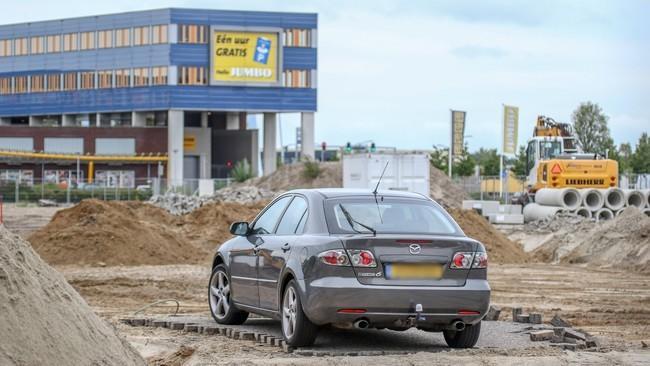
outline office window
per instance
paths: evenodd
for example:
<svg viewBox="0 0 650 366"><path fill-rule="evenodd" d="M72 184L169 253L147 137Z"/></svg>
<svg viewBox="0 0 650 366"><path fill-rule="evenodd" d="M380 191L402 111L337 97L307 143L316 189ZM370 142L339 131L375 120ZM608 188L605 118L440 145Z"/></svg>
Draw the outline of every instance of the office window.
<svg viewBox="0 0 650 366"><path fill-rule="evenodd" d="M135 138L95 138L95 153L98 155L136 155L135 144Z"/></svg>
<svg viewBox="0 0 650 366"><path fill-rule="evenodd" d="M126 28L127 29L119 29L115 31L115 47L127 47L131 46L130 35L130 29Z"/></svg>
<svg viewBox="0 0 650 366"><path fill-rule="evenodd" d="M66 73L64 76L64 90L68 91L77 89L77 74L76 72L72 72L70 73Z"/></svg>
<svg viewBox="0 0 650 366"><path fill-rule="evenodd" d="M12 56L12 41L8 39L6 40L0 40L0 57L11 56Z"/></svg>
<svg viewBox="0 0 650 366"><path fill-rule="evenodd" d="M133 86L136 87L148 86L149 82L149 69L147 68L137 68L133 69Z"/></svg>
<svg viewBox="0 0 650 366"><path fill-rule="evenodd" d="M36 37L32 37L30 38L31 44L31 54L41 54L45 52L45 37L43 36L38 36Z"/></svg>
<svg viewBox="0 0 650 366"><path fill-rule="evenodd" d="M179 25L179 36L178 43L192 43L197 44L207 43L207 27L200 25Z"/></svg>
<svg viewBox="0 0 650 366"><path fill-rule="evenodd" d="M81 44L80 47L81 50L86 50L95 49L95 32L82 32L80 35Z"/></svg>
<svg viewBox="0 0 650 366"><path fill-rule="evenodd" d="M6 95L11 94L12 90L11 89L11 78L9 77L3 77L1 78L0 79L0 95Z"/></svg>
<svg viewBox="0 0 650 366"><path fill-rule="evenodd" d="M153 67L152 70L152 85L167 85L168 70L166 66L162 66L164 67Z"/></svg>
<svg viewBox="0 0 650 366"><path fill-rule="evenodd" d="M80 74L80 78L81 82L80 89L94 89L95 87L95 73L93 72L81 72Z"/></svg>
<svg viewBox="0 0 650 366"><path fill-rule="evenodd" d="M61 74L49 74L47 77L47 91L59 91L61 88Z"/></svg>
<svg viewBox="0 0 650 366"><path fill-rule="evenodd" d="M44 149L45 152L63 153L72 154L83 154L84 152L83 146L84 138L74 138L52 137L46 137L43 139Z"/></svg>
<svg viewBox="0 0 650 366"><path fill-rule="evenodd" d="M27 55L28 53L28 38L17 38L19 39L15 39L14 43L15 49L14 54L17 56Z"/></svg>
<svg viewBox="0 0 650 366"><path fill-rule="evenodd" d="M63 35L63 50L64 52L77 51L78 49L78 33L72 33L68 34Z"/></svg>
<svg viewBox="0 0 650 366"><path fill-rule="evenodd" d="M113 31L111 30L105 30L103 31L98 31L98 48L112 48L113 46Z"/></svg>
<svg viewBox="0 0 650 366"><path fill-rule="evenodd" d="M56 53L61 52L61 36L59 35L49 35L51 36L47 36L47 53Z"/></svg>
<svg viewBox="0 0 650 366"><path fill-rule="evenodd" d="M152 28L152 44L159 44L168 43L168 26L166 25L154 25Z"/></svg>
<svg viewBox="0 0 650 366"><path fill-rule="evenodd" d="M120 88L126 87L130 87L130 70L128 69L123 69L121 70L116 70L115 73L115 87Z"/></svg>
<svg viewBox="0 0 650 366"><path fill-rule="evenodd" d="M21 93L27 93L28 89L27 87L28 83L27 80L27 76L18 76L14 78L14 93L18 94Z"/></svg>
<svg viewBox="0 0 650 366"><path fill-rule="evenodd" d="M31 92L44 92L45 90L45 76L43 75L32 75L31 78Z"/></svg>
<svg viewBox="0 0 650 366"><path fill-rule="evenodd" d="M111 88L113 87L112 78L112 71L99 71L97 72L98 78L98 87L101 88Z"/></svg>
<svg viewBox="0 0 650 366"><path fill-rule="evenodd" d="M204 67L195 67L179 67L179 74L178 85L203 85L207 84L206 71Z"/></svg>
<svg viewBox="0 0 650 366"><path fill-rule="evenodd" d="M133 45L136 46L147 45L150 43L149 40L149 33L150 29L149 26L145 26L141 27L137 27L133 29L134 34Z"/></svg>

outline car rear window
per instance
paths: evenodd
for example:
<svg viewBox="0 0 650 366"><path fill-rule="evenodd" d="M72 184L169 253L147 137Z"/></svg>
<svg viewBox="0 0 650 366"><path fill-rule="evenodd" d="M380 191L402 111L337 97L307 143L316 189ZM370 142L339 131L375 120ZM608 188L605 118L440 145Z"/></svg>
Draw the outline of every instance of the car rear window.
<svg viewBox="0 0 650 366"><path fill-rule="evenodd" d="M330 233L371 233L373 229L380 234L421 234L444 235L459 235L461 231L457 225L446 212L432 202L421 200L377 196L377 201L372 197L364 198L328 199L325 204L327 225Z"/></svg>

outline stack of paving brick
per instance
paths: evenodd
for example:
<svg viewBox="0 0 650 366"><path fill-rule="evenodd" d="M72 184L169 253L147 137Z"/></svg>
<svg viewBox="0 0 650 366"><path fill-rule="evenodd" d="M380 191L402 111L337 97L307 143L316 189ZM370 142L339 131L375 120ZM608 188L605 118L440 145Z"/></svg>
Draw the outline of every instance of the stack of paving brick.
<svg viewBox="0 0 650 366"><path fill-rule="evenodd" d="M499 224L524 224L524 217L522 213L522 205L501 204L497 201L467 200L463 200L462 205L462 209L471 209L479 211L480 214L488 219L490 223Z"/></svg>

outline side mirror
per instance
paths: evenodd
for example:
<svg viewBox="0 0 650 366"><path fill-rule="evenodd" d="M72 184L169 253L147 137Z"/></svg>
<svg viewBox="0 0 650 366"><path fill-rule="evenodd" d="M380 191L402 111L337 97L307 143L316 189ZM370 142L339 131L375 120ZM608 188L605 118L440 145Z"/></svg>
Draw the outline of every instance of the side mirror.
<svg viewBox="0 0 650 366"><path fill-rule="evenodd" d="M249 223L247 222L234 222L230 227L230 232L232 235L241 236L247 236L250 230Z"/></svg>

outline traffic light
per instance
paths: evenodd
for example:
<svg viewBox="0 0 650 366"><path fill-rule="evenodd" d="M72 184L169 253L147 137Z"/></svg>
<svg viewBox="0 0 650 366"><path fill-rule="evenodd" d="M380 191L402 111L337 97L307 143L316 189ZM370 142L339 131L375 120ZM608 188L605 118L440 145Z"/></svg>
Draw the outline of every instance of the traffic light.
<svg viewBox="0 0 650 366"><path fill-rule="evenodd" d="M370 152L372 153L376 152L376 146L374 142L372 142L370 146Z"/></svg>
<svg viewBox="0 0 650 366"><path fill-rule="evenodd" d="M229 169L231 169L233 166L233 164L231 160L228 160L226 163L226 167Z"/></svg>
<svg viewBox="0 0 650 366"><path fill-rule="evenodd" d="M345 149L346 153L351 153L352 151L352 147L351 142L347 142L346 144L346 148Z"/></svg>
<svg viewBox="0 0 650 366"><path fill-rule="evenodd" d="M322 151L326 151L327 144L325 144L327 143L323 141L321 145L321 147Z"/></svg>

